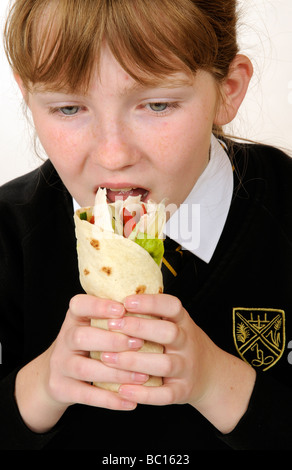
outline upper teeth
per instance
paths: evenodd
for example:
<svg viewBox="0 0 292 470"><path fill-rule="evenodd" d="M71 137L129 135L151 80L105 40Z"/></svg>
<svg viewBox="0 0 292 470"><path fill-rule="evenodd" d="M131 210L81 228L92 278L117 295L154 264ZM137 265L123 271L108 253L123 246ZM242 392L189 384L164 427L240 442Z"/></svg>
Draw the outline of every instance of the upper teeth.
<svg viewBox="0 0 292 470"><path fill-rule="evenodd" d="M127 192L133 189L134 189L136 188L129 187L128 188L124 188L114 189L110 188L109 187L110 191L119 192Z"/></svg>

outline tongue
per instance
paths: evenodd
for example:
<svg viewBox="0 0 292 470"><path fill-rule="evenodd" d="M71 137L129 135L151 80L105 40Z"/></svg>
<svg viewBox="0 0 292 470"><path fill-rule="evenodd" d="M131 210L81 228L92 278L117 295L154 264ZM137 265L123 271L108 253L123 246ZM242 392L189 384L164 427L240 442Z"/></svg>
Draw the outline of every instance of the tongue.
<svg viewBox="0 0 292 470"><path fill-rule="evenodd" d="M136 197L140 195L141 197L141 201L147 195L148 191L142 188L136 188L128 191L114 191L110 189L107 189L107 198L109 202L114 202L116 198L117 199L124 200L128 198L130 196Z"/></svg>

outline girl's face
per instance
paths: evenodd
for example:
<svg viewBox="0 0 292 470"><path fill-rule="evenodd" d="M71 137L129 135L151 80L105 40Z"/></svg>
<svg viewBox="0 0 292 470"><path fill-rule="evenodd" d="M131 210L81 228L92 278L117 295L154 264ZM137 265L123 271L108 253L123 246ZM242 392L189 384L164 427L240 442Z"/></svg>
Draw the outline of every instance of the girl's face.
<svg viewBox="0 0 292 470"><path fill-rule="evenodd" d="M116 195L122 196L117 190L123 191L123 196L141 194L144 200L151 199L158 202L167 197L167 202L180 206L205 168L208 162L211 133L216 113L217 99L217 89L213 77L205 72L199 72L191 85L187 75L178 74L166 80L160 85L151 87L139 85L122 69L107 47L104 47L101 57L99 73L94 76L86 95L70 94L66 92L48 92L38 89L28 94L27 98L32 114L38 135L43 147L69 191L81 206L93 205L98 187L108 188L108 197L111 201Z"/></svg>

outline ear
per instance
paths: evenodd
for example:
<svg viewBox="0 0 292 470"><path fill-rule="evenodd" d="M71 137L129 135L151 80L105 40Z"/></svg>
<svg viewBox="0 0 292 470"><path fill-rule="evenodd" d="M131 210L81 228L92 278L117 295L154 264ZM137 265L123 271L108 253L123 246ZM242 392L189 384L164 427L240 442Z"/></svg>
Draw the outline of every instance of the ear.
<svg viewBox="0 0 292 470"><path fill-rule="evenodd" d="M237 55L231 64L228 75L221 86L221 100L219 104L215 119L214 124L221 126L228 124L234 119L245 96L251 79L253 74L253 67L249 59L243 55Z"/></svg>
<svg viewBox="0 0 292 470"><path fill-rule="evenodd" d="M26 87L24 85L23 81L20 76L19 74L14 72L14 77L22 94L25 101L28 106L28 91Z"/></svg>

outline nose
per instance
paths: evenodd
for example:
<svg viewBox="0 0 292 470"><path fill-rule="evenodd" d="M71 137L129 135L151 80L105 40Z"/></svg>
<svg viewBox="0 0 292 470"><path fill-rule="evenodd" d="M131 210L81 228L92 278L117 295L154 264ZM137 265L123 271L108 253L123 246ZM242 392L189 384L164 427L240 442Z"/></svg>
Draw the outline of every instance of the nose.
<svg viewBox="0 0 292 470"><path fill-rule="evenodd" d="M133 133L126 124L120 121L111 119L102 125L99 123L94 132L94 145L92 151L92 157L95 163L107 170L112 171L119 171L123 169L134 165L138 159L137 149L135 147L133 140Z"/></svg>

